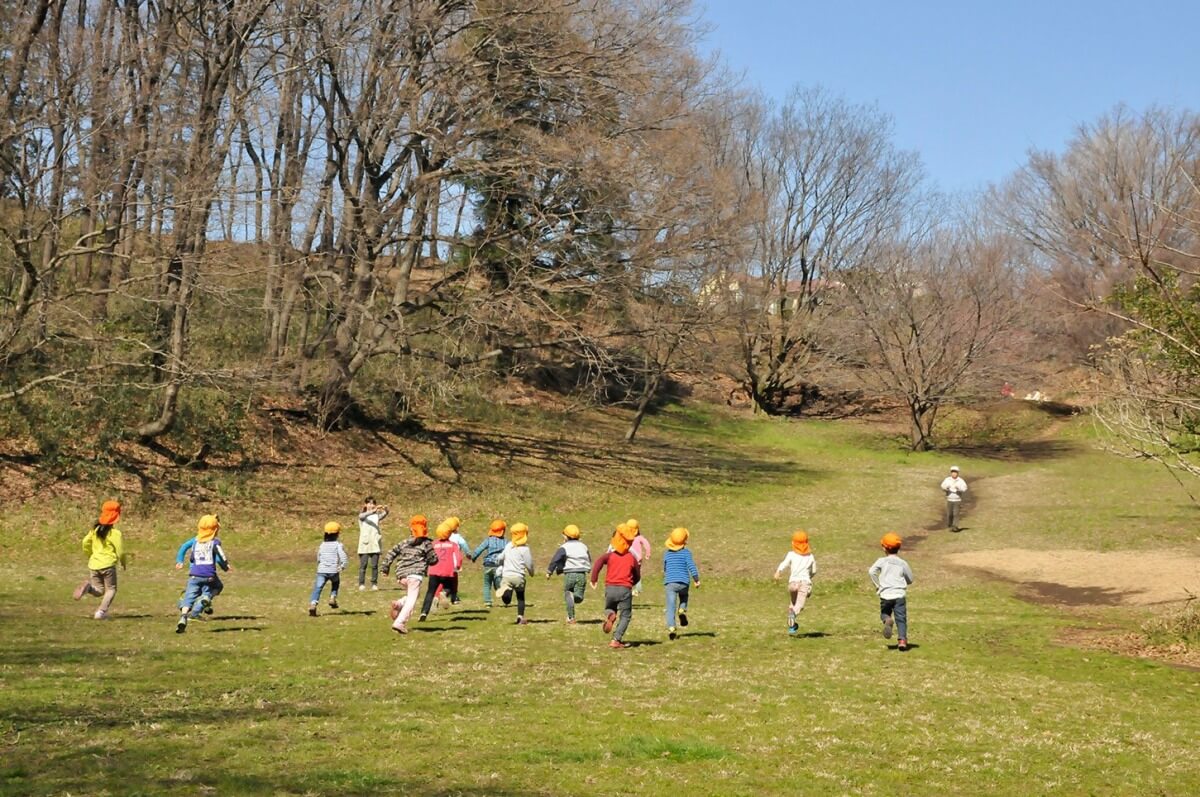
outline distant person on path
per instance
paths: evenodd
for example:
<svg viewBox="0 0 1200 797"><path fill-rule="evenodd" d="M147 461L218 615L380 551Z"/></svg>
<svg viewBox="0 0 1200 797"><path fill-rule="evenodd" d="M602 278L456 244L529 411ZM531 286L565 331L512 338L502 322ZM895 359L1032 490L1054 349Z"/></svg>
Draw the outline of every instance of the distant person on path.
<svg viewBox="0 0 1200 797"><path fill-rule="evenodd" d="M812 591L812 581L817 571L815 559L811 552L809 537L805 531L798 530L792 534L791 549L779 565L773 579L778 580L784 571L788 571L789 608L788 613L788 633L794 635L799 632L798 617L803 610Z"/></svg>
<svg viewBox="0 0 1200 797"><path fill-rule="evenodd" d="M640 565L643 569L651 553L651 546L646 536L641 533L639 520L631 518L626 521L626 527L632 536L628 538L630 542L630 549ZM640 578L633 588L633 596L639 596L642 591L642 583Z"/></svg>
<svg viewBox="0 0 1200 797"><path fill-rule="evenodd" d="M511 540L502 551L498 559L501 577L497 595L505 606L509 606L514 593L517 600L517 613L516 624L523 625L529 623L525 616L525 592L527 576L532 576L535 572L532 555L528 546L528 526L523 523L515 523L511 529Z"/></svg>
<svg viewBox="0 0 1200 797"><path fill-rule="evenodd" d="M331 609L338 609L337 597L340 585L340 572L348 565L348 556L340 539L341 524L330 520L324 527L324 537L317 553L317 573L310 598L309 615L316 618L319 600L326 584L330 584L331 590L329 605Z"/></svg>
<svg viewBox="0 0 1200 797"><path fill-rule="evenodd" d="M898 650L903 652L908 650L907 633L907 614L906 595L908 587L914 580L912 571L908 563L898 555L902 544L902 539L899 535L889 532L882 537L881 543L886 555L878 559L869 569L869 575L876 588L880 603L880 618L883 625L882 630L884 638L891 639L894 627L898 633Z"/></svg>
<svg viewBox="0 0 1200 797"><path fill-rule="evenodd" d="M85 595L101 597L101 603L93 615L94 619L101 620L106 619L117 590L117 563L124 570L127 566L121 531L114 526L120 519L121 505L117 500L108 500L102 504L96 524L81 540L82 552L88 555L89 578L81 583L74 591L73 597L77 602Z"/></svg>
<svg viewBox="0 0 1200 797"><path fill-rule="evenodd" d="M371 590L378 590L378 582L379 562L382 550L381 522L389 513L388 506L377 504L372 496L367 496L358 517L359 527L359 540L357 550L359 559L358 582L359 591L365 590L365 577L369 565L371 569Z"/></svg>
<svg viewBox="0 0 1200 797"><path fill-rule="evenodd" d="M690 586L700 587L700 576L691 551L686 548L690 535L687 528L678 527L673 529L665 543L666 550L663 563L665 598L665 618L669 639L674 640L678 637L676 622L682 627L688 626L689 620L687 615Z"/></svg>
<svg viewBox="0 0 1200 797"><path fill-rule="evenodd" d="M959 521L961 509L962 496L968 489L966 482L960 477L958 466L952 466L948 476L941 482L941 488L946 495L947 507L947 527L953 531L959 531Z"/></svg>
<svg viewBox="0 0 1200 797"><path fill-rule="evenodd" d="M178 604L180 615L176 625L176 633L185 633L189 619L194 619L210 608L214 594L214 587L219 592L222 586L217 575L218 566L227 571L232 569L219 539L219 519L214 515L203 515L198 522L196 537L188 555L189 576L186 588ZM182 562L176 562L177 569L182 567Z"/></svg>
<svg viewBox="0 0 1200 797"><path fill-rule="evenodd" d="M425 621L438 594L444 586L448 590L450 603L457 603L457 590L454 584L456 580L455 574L462 564L462 552L458 545L451 541L451 524L444 520L435 530L435 539L433 546L437 559L436 563L430 567L428 572L429 580L418 621Z"/></svg>
<svg viewBox="0 0 1200 797"><path fill-rule="evenodd" d="M428 519L422 515L415 515L410 520L411 537L391 548L381 561L381 568L385 576L389 574L393 561L396 565L396 579L404 585L407 592L403 601L395 600L391 605L392 629L401 634L408 634L407 623L412 614L419 596L420 588L430 566L438 563L437 555L428 537Z"/></svg>
<svg viewBox="0 0 1200 797"><path fill-rule="evenodd" d="M500 587L500 573L497 565L499 556L504 549L507 543L504 536L508 526L503 519L494 519L489 526L489 534L471 554L472 561L477 561L480 556L484 555L483 568L483 599L486 608L492 608L494 591Z"/></svg>
<svg viewBox="0 0 1200 797"><path fill-rule="evenodd" d="M614 633L609 645L613 649L622 649L630 646L622 640L632 618L632 587L641 577L639 563L630 551L630 542L625 533L617 532L613 537L610 544L611 550L602 555L594 562L590 575L590 584L594 590L597 586L600 570L605 569L605 619L602 627L605 634Z"/></svg>
<svg viewBox="0 0 1200 797"><path fill-rule="evenodd" d="M565 527L562 532L564 542L556 551L549 563L546 574L547 579L558 573L563 574L563 593L568 625L576 624L575 607L584 600L587 582L592 563L589 550L586 544L581 541L581 532L578 526L571 524Z"/></svg>

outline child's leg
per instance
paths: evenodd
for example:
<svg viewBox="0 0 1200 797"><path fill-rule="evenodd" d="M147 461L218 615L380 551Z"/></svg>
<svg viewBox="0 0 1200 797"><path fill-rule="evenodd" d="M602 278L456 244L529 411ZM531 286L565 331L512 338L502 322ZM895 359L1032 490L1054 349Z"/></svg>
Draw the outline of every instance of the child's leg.
<svg viewBox="0 0 1200 797"><path fill-rule="evenodd" d="M447 580L449 596L452 604L456 604L460 602L460 599L458 594L459 576L456 572L454 575Z"/></svg>
<svg viewBox="0 0 1200 797"><path fill-rule="evenodd" d="M89 577L84 594L98 597L104 595L104 581L102 571L92 570L89 573Z"/></svg>
<svg viewBox="0 0 1200 797"><path fill-rule="evenodd" d="M107 612L115 596L117 588L117 569L115 565L100 571L103 587L103 596L98 611L103 614Z"/></svg>
<svg viewBox="0 0 1200 797"><path fill-rule="evenodd" d="M895 600L893 612L897 629L898 638L902 640L907 640L907 619L906 598L899 598Z"/></svg>
<svg viewBox="0 0 1200 797"><path fill-rule="evenodd" d="M517 610L518 618L523 617L525 613L525 582L523 581L518 585L514 585L514 591L516 595L517 603Z"/></svg>
<svg viewBox="0 0 1200 797"><path fill-rule="evenodd" d="M361 587L365 586L365 580L368 563L371 555L359 553L358 584Z"/></svg>
<svg viewBox="0 0 1200 797"><path fill-rule="evenodd" d="M224 586L219 576L214 576L211 580L209 585L210 595L213 600L223 591Z"/></svg>
<svg viewBox="0 0 1200 797"><path fill-rule="evenodd" d="M633 598L631 589L626 587L615 588L619 591L619 598L617 602L617 610L619 618L612 638L621 642L631 620Z"/></svg>
<svg viewBox="0 0 1200 797"><path fill-rule="evenodd" d="M331 586L331 592L330 601L331 605L336 605L338 593L340 586L340 574L327 575L327 581Z"/></svg>
<svg viewBox="0 0 1200 797"><path fill-rule="evenodd" d="M684 583L678 592L679 606L679 612L682 614L687 613L690 589L690 584Z"/></svg>
<svg viewBox="0 0 1200 797"><path fill-rule="evenodd" d="M583 602L585 598L587 581L588 577L586 573L571 574L575 576L573 583L573 593L574 603L578 604Z"/></svg>
<svg viewBox="0 0 1200 797"><path fill-rule="evenodd" d="M802 612L806 604L807 597L811 594L811 583L807 582L794 582L788 585L793 598L791 611L798 616Z"/></svg>
<svg viewBox="0 0 1200 797"><path fill-rule="evenodd" d="M394 624L394 627L405 626L413 613L419 595L422 578L415 576L410 576L405 579L407 588L405 599L400 612Z"/></svg>
<svg viewBox="0 0 1200 797"><path fill-rule="evenodd" d="M378 580L380 553L367 554L371 565L371 580L372 586L377 586Z"/></svg>
<svg viewBox="0 0 1200 797"><path fill-rule="evenodd" d="M182 613L189 613L201 594L203 583L203 579L189 576L189 578L183 594L178 603L178 607Z"/></svg>
<svg viewBox="0 0 1200 797"><path fill-rule="evenodd" d="M310 596L310 604L315 604L319 602L326 580L326 575L318 572L316 575L314 583Z"/></svg>
<svg viewBox="0 0 1200 797"><path fill-rule="evenodd" d="M681 585L674 583L667 583L665 587L665 623L668 628L674 628L676 621L676 616L678 609L678 590Z"/></svg>
<svg viewBox="0 0 1200 797"><path fill-rule="evenodd" d="M493 577L495 572L495 568L485 566L483 572L483 598L484 604L488 607L492 606L493 594L496 587L493 583Z"/></svg>
<svg viewBox="0 0 1200 797"><path fill-rule="evenodd" d="M436 592L441 586L441 576L429 576L428 583L420 614L424 616L430 613Z"/></svg>
<svg viewBox="0 0 1200 797"><path fill-rule="evenodd" d="M564 576L563 587L563 595L567 618L570 620L575 620L575 605L574 594L570 577L571 573Z"/></svg>

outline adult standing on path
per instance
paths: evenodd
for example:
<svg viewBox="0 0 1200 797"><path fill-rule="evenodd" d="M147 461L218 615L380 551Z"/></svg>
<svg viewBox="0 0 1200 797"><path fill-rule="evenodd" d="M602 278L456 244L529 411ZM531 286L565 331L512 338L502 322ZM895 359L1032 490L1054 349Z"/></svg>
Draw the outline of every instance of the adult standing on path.
<svg viewBox="0 0 1200 797"><path fill-rule="evenodd" d="M952 466L948 476L941 482L941 489L946 493L947 509L947 527L954 532L960 531L959 524L962 496L968 489L967 483L961 478L958 466Z"/></svg>
<svg viewBox="0 0 1200 797"><path fill-rule="evenodd" d="M359 557L358 586L359 591L365 590L365 576L369 565L371 569L371 590L378 590L378 579L379 563L382 547L382 541L380 524L389 514L387 506L377 504L372 496L367 496L358 517L360 534L357 551Z"/></svg>

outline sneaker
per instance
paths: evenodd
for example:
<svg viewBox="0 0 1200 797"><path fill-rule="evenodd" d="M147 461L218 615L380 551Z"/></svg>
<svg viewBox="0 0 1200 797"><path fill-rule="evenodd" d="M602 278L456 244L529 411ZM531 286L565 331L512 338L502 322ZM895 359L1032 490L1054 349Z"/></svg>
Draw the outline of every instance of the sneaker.
<svg viewBox="0 0 1200 797"><path fill-rule="evenodd" d="M571 625L576 625L576 619L574 618L567 618L566 623L566 624Z"/></svg>
<svg viewBox="0 0 1200 797"><path fill-rule="evenodd" d="M486 603L485 602L484 607L487 611L493 608L493 604L491 603Z"/></svg>
<svg viewBox="0 0 1200 797"><path fill-rule="evenodd" d="M898 644L897 648L900 652L904 652L908 651L909 647L906 639L902 638L898 640Z"/></svg>
<svg viewBox="0 0 1200 797"><path fill-rule="evenodd" d="M794 635L798 634L799 626L794 622L789 625L788 631L790 635Z"/></svg>
<svg viewBox="0 0 1200 797"><path fill-rule="evenodd" d="M668 628L668 635L669 639L673 641L677 639L678 635L676 628L672 626Z"/></svg>
<svg viewBox="0 0 1200 797"><path fill-rule="evenodd" d="M515 624L520 625L525 625L529 624L529 620L523 617L518 616Z"/></svg>
<svg viewBox="0 0 1200 797"><path fill-rule="evenodd" d="M689 626L689 621L686 612L680 611L678 615L678 621L680 626L685 627Z"/></svg>
<svg viewBox="0 0 1200 797"><path fill-rule="evenodd" d="M378 585L376 584L372 584L371 589L373 591L378 591L379 589Z"/></svg>
<svg viewBox="0 0 1200 797"><path fill-rule="evenodd" d="M614 639L609 642L609 647L613 649L624 649L630 647L630 645L619 640Z"/></svg>
<svg viewBox="0 0 1200 797"><path fill-rule="evenodd" d="M77 601L81 600L83 596L87 593L90 582L91 581L85 580L73 591L73 599Z"/></svg>
<svg viewBox="0 0 1200 797"><path fill-rule="evenodd" d="M893 636L894 618L890 615L883 620L882 634L885 639L889 639Z"/></svg>
<svg viewBox="0 0 1200 797"><path fill-rule="evenodd" d="M188 619L186 615L182 615L178 621L175 629L177 634L181 634L185 632L187 627Z"/></svg>
<svg viewBox="0 0 1200 797"><path fill-rule="evenodd" d="M605 634L610 634L617 619L617 612L609 611L606 615L602 628Z"/></svg>
<svg viewBox="0 0 1200 797"><path fill-rule="evenodd" d="M358 586L358 591L365 591L366 589L365 585L361 584L359 585Z"/></svg>
<svg viewBox="0 0 1200 797"><path fill-rule="evenodd" d="M451 600L451 605L457 606L458 605L462 603L461 599L457 598L455 598Z"/></svg>
<svg viewBox="0 0 1200 797"><path fill-rule="evenodd" d="M97 620L102 620L107 619L107 613L103 610L98 610L93 613L93 618Z"/></svg>
<svg viewBox="0 0 1200 797"><path fill-rule="evenodd" d="M193 611L193 615L198 615L202 612L209 614L211 614L211 598L204 596L199 597L200 611Z"/></svg>
<svg viewBox="0 0 1200 797"><path fill-rule="evenodd" d="M203 606L202 610L205 615L213 615L213 609L210 601L205 605Z"/></svg>
<svg viewBox="0 0 1200 797"><path fill-rule="evenodd" d="M308 612L309 616L314 617L318 617L317 604L315 603L311 603Z"/></svg>
<svg viewBox="0 0 1200 797"><path fill-rule="evenodd" d="M331 600L328 606L332 609L337 609L340 607L339 606L336 600Z"/></svg>
<svg viewBox="0 0 1200 797"><path fill-rule="evenodd" d="M390 618L394 621L397 619L401 611L401 605L400 601L392 601L389 610Z"/></svg>
<svg viewBox="0 0 1200 797"><path fill-rule="evenodd" d="M402 635L409 633L406 625L398 625L400 626L393 625L391 629Z"/></svg>
<svg viewBox="0 0 1200 797"><path fill-rule="evenodd" d="M426 621L427 617L427 613L421 613L418 618L418 622L422 622Z"/></svg>

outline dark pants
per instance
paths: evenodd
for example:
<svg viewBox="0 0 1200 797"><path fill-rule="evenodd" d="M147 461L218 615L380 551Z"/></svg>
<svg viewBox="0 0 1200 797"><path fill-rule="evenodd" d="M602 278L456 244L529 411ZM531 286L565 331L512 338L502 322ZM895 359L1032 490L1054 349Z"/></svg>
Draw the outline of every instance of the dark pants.
<svg viewBox="0 0 1200 797"><path fill-rule="evenodd" d="M518 617L523 617L525 613L525 583L523 580L519 585L510 583L511 590L503 593L502 597L502 601L505 606L510 605L514 593L517 600L517 611ZM501 582L501 590L505 586L504 582Z"/></svg>
<svg viewBox="0 0 1200 797"><path fill-rule="evenodd" d="M880 599L880 618L882 622L889 616L893 616L895 622L898 638L902 640L907 640L907 620L906 597L891 599Z"/></svg>
<svg viewBox="0 0 1200 797"><path fill-rule="evenodd" d="M961 501L947 501L947 527L951 529L957 530L959 520L961 504Z"/></svg>
<svg viewBox="0 0 1200 797"><path fill-rule="evenodd" d="M365 583L365 575L369 564L371 568L371 581L372 585L377 585L378 580L380 553L375 553L359 554L359 560L358 583L362 587Z"/></svg>
<svg viewBox="0 0 1200 797"><path fill-rule="evenodd" d="M454 576L446 576L430 575L428 578L428 583L422 606L421 615L428 615L436 594L440 588L445 588L450 596L452 602L457 602L457 578Z"/></svg>
<svg viewBox="0 0 1200 797"><path fill-rule="evenodd" d="M575 606L584 600L588 573L564 573L563 590L567 616L570 619L575 619Z"/></svg>
<svg viewBox="0 0 1200 797"><path fill-rule="evenodd" d="M618 615L618 620L612 638L621 642L631 620L633 599L631 587L607 586L605 590L605 612L615 611Z"/></svg>

